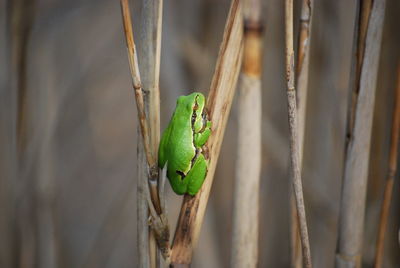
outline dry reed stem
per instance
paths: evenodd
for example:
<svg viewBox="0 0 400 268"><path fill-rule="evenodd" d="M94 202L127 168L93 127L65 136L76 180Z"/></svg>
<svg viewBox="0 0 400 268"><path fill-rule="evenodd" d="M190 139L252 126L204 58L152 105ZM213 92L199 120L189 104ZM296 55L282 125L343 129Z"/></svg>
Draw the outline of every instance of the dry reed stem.
<svg viewBox="0 0 400 268"><path fill-rule="evenodd" d="M139 268L155 267L150 264L150 260L154 259L153 257L151 258L149 253L150 245L149 227L148 222L149 214L149 210L147 202L147 193L146 189L148 188L147 179L147 164L144 152L142 140L139 133L138 134L137 139L138 148L137 149L137 191L136 195L137 201L137 248L138 262L137 264ZM141 130L138 129L138 133Z"/></svg>
<svg viewBox="0 0 400 268"><path fill-rule="evenodd" d="M359 93L361 69L364 56L366 37L368 22L370 16L372 5L372 0L363 0L357 3L356 21L353 39L353 57L351 63L350 88L351 86L349 105L347 115L346 143L345 149L347 153L348 144L353 134L354 128L354 122L356 109L357 99Z"/></svg>
<svg viewBox="0 0 400 268"><path fill-rule="evenodd" d="M397 170L398 150L399 137L400 125L400 64L399 62L397 73L397 85L395 95L396 95L392 123L392 128L390 150L389 161L389 165L388 176L386 181L385 186L383 201L381 210L379 227L378 232L378 237L376 247L375 264L374 268L381 268L383 263L384 243L385 236L388 219L389 211L393 189L394 182Z"/></svg>
<svg viewBox="0 0 400 268"><path fill-rule="evenodd" d="M141 25L140 40L142 45L139 48L139 64L141 72L141 85L144 93L145 101L148 105L144 106L148 115L148 119L150 135L150 146L156 162L157 162L157 158L158 146L160 138L160 105L159 82L160 64L162 21L163 0L142 0L143 5L141 17ZM150 188L153 197L157 196L158 176L150 176L149 180Z"/></svg>
<svg viewBox="0 0 400 268"><path fill-rule="evenodd" d="M149 237L145 234L146 230L145 225L147 209L145 205L146 200L152 217L150 223L159 248L164 258L168 261L170 255L169 240L169 227L165 211L161 205L158 190L158 170L156 157L156 153L158 146L159 133L155 134L155 138L150 137L154 131L150 132L148 125L150 120L150 126L159 131L159 114L153 118L146 119L144 94L140 76L137 52L134 41L131 18L129 7L128 0L121 0L122 15L127 46L129 62L139 119L147 165L141 160L141 146L139 141L138 164L138 199L138 212L140 232L139 236L145 236L138 239L145 244L139 244L139 253L144 253L146 248L150 248L150 261L151 267L155 267L155 248L152 244L152 233ZM159 112L159 108L152 108L151 105L159 105L159 100L155 100L159 97L158 86L158 82L153 80L159 78L159 63L160 59L154 59L155 61L153 72L155 76L147 82L153 82L152 94L150 100L147 101L152 117ZM160 56L161 34L161 29L157 30L156 54L156 58ZM162 8L162 2L158 2L158 8ZM159 17L157 25L161 24ZM160 15L161 10L156 14ZM146 176L147 181L143 180Z"/></svg>
<svg viewBox="0 0 400 268"><path fill-rule="evenodd" d="M261 44L262 27L260 19L261 5L260 0L249 0L243 2L244 32L244 47L242 71L238 102L239 111L238 116L238 132L237 155L234 192L232 246L231 263L231 267L256 267L258 262L259 214L259 195L261 164L261 84L262 42Z"/></svg>
<svg viewBox="0 0 400 268"><path fill-rule="evenodd" d="M303 262L306 268L312 267L310 249L307 226L303 194L301 176L299 156L299 144L298 129L295 86L294 79L294 62L293 39L293 0L285 0L285 29L286 51L286 66L287 84L288 106L288 113L290 136L290 150L293 186L297 209L297 214L299 223L302 246L303 258Z"/></svg>
<svg viewBox="0 0 400 268"><path fill-rule="evenodd" d="M122 13L123 19L123 23L127 45L129 65L131 73L136 102L140 125L141 133L143 140L145 153L147 162L150 168L156 166L156 161L154 157L150 148L150 133L147 122L146 118L144 101L142 84L141 83L137 55L136 47L134 42L132 26L131 17L129 7L128 0L121 0Z"/></svg>
<svg viewBox="0 0 400 268"><path fill-rule="evenodd" d="M160 62L161 44L162 20L163 0L142 0L142 7L140 15L140 32L138 48L139 67L141 71L141 80L144 93L145 103L145 107L148 118L150 137L150 146L157 163L158 144L160 139L160 103L159 84ZM160 213L160 210L165 212L164 192L162 190L163 185L159 185L159 176L156 172L153 176L149 176L148 181L153 201L161 205L156 213L163 217L162 221L153 222L153 224L164 225L168 225L167 220L164 214ZM150 257L152 261L152 267L159 266L157 259L161 259L156 249L154 238L155 234L151 231L150 236ZM164 256L168 255L169 245L164 245L159 247L164 249ZM165 234L164 242L169 240L169 234ZM160 200L155 200L158 196Z"/></svg>
<svg viewBox="0 0 400 268"><path fill-rule="evenodd" d="M243 28L240 0L232 0L229 14L226 22L223 39L220 49L215 71L211 85L206 107L209 112L210 119L212 122L212 133L207 144L209 151L209 161L208 172L204 184L198 193L193 197L189 195L185 195L180 214L172 248L171 263L173 267L188 267L192 259L193 250L197 242L207 203L213 179L227 120L230 110L242 59L243 41Z"/></svg>
<svg viewBox="0 0 400 268"><path fill-rule="evenodd" d="M310 38L312 11L312 6L313 4L311 0L303 0L301 8L300 25L300 31L298 41L298 53L296 69L296 85L298 105L297 106L298 119L299 137L299 152L300 172L302 171L302 167L304 150L304 141L306 126L306 114L307 100L308 84L309 62ZM290 192L291 198L290 196L291 234L290 248L291 250L291 266L299 268L302 267L301 254L301 246L299 232L299 224L297 218L295 199L291 190Z"/></svg>
<svg viewBox="0 0 400 268"><path fill-rule="evenodd" d="M122 0L121 3L122 14L125 36L127 45L129 64L134 88L140 126L140 131L142 138L141 140L138 134L138 149L137 154L138 158L137 169L137 222L138 238L137 242L138 264L139 268L155 267L155 257L153 252L150 252L150 249L154 248L153 244L154 236L150 235L148 223L149 214L148 209L147 194L146 190L148 186L147 171L147 165L155 165L154 160L150 152L149 132L145 114L144 99L139 77L140 77L137 61L136 50L134 42L131 18L128 0Z"/></svg>
<svg viewBox="0 0 400 268"><path fill-rule="evenodd" d="M369 155L371 140L372 125L378 67L385 6L385 0L375 0L369 18L365 42L355 40L356 44L364 43L365 47L364 53L357 48L357 54L362 53L363 57L361 67L361 73L359 81L355 80L355 83L359 84L356 97L355 106L354 119L350 118L354 122L349 124L350 129L347 132L351 134L348 138L342 192L339 220L339 236L337 246L336 263L336 267L361 267L361 256L366 194L369 162ZM360 30L362 31L363 27L359 23ZM362 21L363 15L360 18Z"/></svg>
<svg viewBox="0 0 400 268"><path fill-rule="evenodd" d="M162 23L163 0L143 0L142 3L143 7L142 12L140 39L142 45L139 48L139 64L141 72L141 80L143 89L149 99L148 118L150 129L150 142L153 152L157 152L160 138L160 114L159 79L160 69L161 47ZM157 153L153 156L157 159Z"/></svg>

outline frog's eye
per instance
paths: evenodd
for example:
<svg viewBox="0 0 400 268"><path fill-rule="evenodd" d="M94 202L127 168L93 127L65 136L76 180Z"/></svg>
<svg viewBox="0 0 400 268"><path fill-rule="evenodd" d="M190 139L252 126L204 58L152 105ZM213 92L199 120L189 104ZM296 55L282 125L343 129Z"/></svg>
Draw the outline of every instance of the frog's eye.
<svg viewBox="0 0 400 268"><path fill-rule="evenodd" d="M194 106L191 108L195 111L196 110L198 110L199 106L198 101L198 97L199 97L197 94L194 100Z"/></svg>
<svg viewBox="0 0 400 268"><path fill-rule="evenodd" d="M202 117L202 127L200 131L201 132L203 132L207 126L207 115L203 110Z"/></svg>
<svg viewBox="0 0 400 268"><path fill-rule="evenodd" d="M196 113L192 113L191 123L192 125L192 127L195 123L197 115Z"/></svg>

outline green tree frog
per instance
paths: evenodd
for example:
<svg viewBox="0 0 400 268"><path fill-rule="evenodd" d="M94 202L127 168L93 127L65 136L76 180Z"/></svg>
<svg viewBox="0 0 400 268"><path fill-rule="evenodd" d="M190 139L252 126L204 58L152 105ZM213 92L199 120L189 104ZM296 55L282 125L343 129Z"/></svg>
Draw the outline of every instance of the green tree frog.
<svg viewBox="0 0 400 268"><path fill-rule="evenodd" d="M207 115L205 111L205 98L203 94L195 92L187 96L180 96L177 101L176 107L171 119L161 138L158 152L159 160L159 167L162 168L167 164L167 176L174 192L180 195L185 194L194 195L198 192L202 185L206 176L208 166L208 162L204 156L204 145L207 141L211 133L211 122L207 119Z"/></svg>

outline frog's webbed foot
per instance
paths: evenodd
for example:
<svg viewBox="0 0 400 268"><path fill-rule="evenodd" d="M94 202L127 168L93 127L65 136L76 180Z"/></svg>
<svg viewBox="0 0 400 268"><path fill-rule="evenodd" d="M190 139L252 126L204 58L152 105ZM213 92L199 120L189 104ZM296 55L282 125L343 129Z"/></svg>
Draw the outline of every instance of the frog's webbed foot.
<svg viewBox="0 0 400 268"><path fill-rule="evenodd" d="M194 134L194 141L195 147L202 147L207 141L211 133L211 122L209 121L207 121L204 128L199 132Z"/></svg>

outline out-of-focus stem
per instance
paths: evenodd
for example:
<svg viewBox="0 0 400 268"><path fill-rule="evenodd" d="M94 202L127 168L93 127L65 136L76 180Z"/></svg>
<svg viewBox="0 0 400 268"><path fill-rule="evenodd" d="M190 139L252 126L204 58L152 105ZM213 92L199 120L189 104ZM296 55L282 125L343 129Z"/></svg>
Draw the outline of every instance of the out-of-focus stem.
<svg viewBox="0 0 400 268"><path fill-rule="evenodd" d="M261 3L257 0L244 1L244 44L243 63L239 93L238 104L239 108L238 125L238 136L237 155L234 194L231 267L256 267L258 258L259 194L261 163L261 82L262 43L261 42L262 28L260 17Z"/></svg>
<svg viewBox="0 0 400 268"><path fill-rule="evenodd" d="M339 224L336 260L336 267L340 268L351 267L361 267L361 257L366 195L373 116L377 76L379 61L382 33L385 9L385 0L374 0L369 16L362 13L369 13L368 9L365 5L365 1L361 7L361 13L359 20L356 24L355 36L359 36L359 41L356 37L354 41L357 46L356 53L354 53L357 65L353 63L352 69L351 86L353 94L350 107L350 116L348 116L348 122L345 164L339 218ZM362 40L363 36L363 32L365 32L365 41ZM359 71L361 76L356 75ZM361 65L358 68L359 61Z"/></svg>
<svg viewBox="0 0 400 268"><path fill-rule="evenodd" d="M389 163L389 167L388 176L385 184L385 188L382 206L381 211L377 242L376 247L375 268L381 268L383 263L384 243L385 235L388 219L389 211L393 189L394 182L397 170L398 150L399 137L400 125L400 62L398 65L397 82L395 104L392 122L391 142L390 147Z"/></svg>

